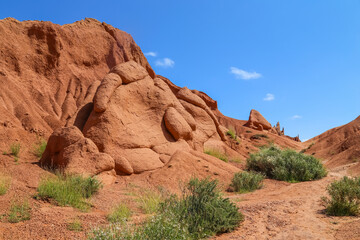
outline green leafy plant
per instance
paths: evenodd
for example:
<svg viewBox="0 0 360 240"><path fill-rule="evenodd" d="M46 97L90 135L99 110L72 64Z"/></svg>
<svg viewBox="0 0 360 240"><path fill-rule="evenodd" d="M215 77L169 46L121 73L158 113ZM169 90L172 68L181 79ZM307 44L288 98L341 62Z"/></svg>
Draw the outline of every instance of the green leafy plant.
<svg viewBox="0 0 360 240"><path fill-rule="evenodd" d="M164 212L170 212L177 217L179 222L184 224L187 228L190 234L192 239L198 239L213 235L214 234L222 233L231 231L236 228L243 219L242 215L238 210L234 203L230 202L229 198L223 198L218 189L216 180L211 181L207 179L200 180L196 178L192 178L183 191L183 196L179 199L173 197L164 202L161 209Z"/></svg>
<svg viewBox="0 0 360 240"><path fill-rule="evenodd" d="M74 219L74 220L68 223L67 228L67 229L71 231L75 231L79 232L83 230L82 224L80 220L78 219Z"/></svg>
<svg viewBox="0 0 360 240"><path fill-rule="evenodd" d="M16 158L20 156L19 155L21 147L20 143L13 143L10 145L10 149L11 155L12 155Z"/></svg>
<svg viewBox="0 0 360 240"><path fill-rule="evenodd" d="M235 173L230 186L235 192L242 193L249 192L253 191L262 187L262 182L264 178L264 175L254 172L248 172L245 171L241 172Z"/></svg>
<svg viewBox="0 0 360 240"><path fill-rule="evenodd" d="M350 178L345 176L340 180L336 181L332 183L328 186L327 190L331 198L330 199L325 197L323 198L326 208L326 212L328 215L339 216L354 216L359 215L360 211L359 207L360 205L360 177L356 178Z"/></svg>
<svg viewBox="0 0 360 240"><path fill-rule="evenodd" d="M251 171L261 172L268 177L273 179L286 181L291 182L308 181L313 180L320 179L327 175L327 173L324 167L319 160L312 156L307 155L299 153L293 150L288 149L282 150L274 146L262 148L259 152L250 155L250 156L247 160L247 169Z"/></svg>
<svg viewBox="0 0 360 240"><path fill-rule="evenodd" d="M46 148L47 144L46 140L40 139L34 147L33 152L34 155L40 159L42 156Z"/></svg>
<svg viewBox="0 0 360 240"><path fill-rule="evenodd" d="M225 162L228 162L228 158L227 155L216 149L207 149L203 152L209 155L213 156Z"/></svg>
<svg viewBox="0 0 360 240"><path fill-rule="evenodd" d="M39 185L38 189L38 193L37 197L41 199L53 199L58 205L63 206L71 206L77 208L81 210L86 210L89 208L89 204L84 200L89 198L101 188L101 183L96 179L91 177L85 178L81 176L75 175L68 175L56 174L56 177L49 177L42 180Z"/></svg>
<svg viewBox="0 0 360 240"><path fill-rule="evenodd" d="M126 205L121 203L112 209L111 213L107 216L107 220L112 223L122 222L123 221L128 219L131 215L131 211L129 207Z"/></svg>
<svg viewBox="0 0 360 240"><path fill-rule="evenodd" d="M2 173L0 173L0 196L6 194L7 191L10 186L11 182L11 177Z"/></svg>
<svg viewBox="0 0 360 240"><path fill-rule="evenodd" d="M30 220L31 216L31 212L30 214L31 209L28 202L26 201L22 203L12 203L8 216L8 221L11 223L16 223L27 220Z"/></svg>

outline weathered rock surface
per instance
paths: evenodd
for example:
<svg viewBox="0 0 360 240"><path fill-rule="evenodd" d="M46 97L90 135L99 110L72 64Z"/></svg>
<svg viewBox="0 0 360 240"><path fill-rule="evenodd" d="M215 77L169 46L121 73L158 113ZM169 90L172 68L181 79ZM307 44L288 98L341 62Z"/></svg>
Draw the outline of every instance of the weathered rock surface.
<svg viewBox="0 0 360 240"><path fill-rule="evenodd" d="M270 123L257 111L253 109L252 109L250 113L249 119L245 126L258 130L270 130L272 127Z"/></svg>
<svg viewBox="0 0 360 240"><path fill-rule="evenodd" d="M192 130L190 126L186 121L175 108L171 107L167 109L165 113L164 118L165 125L168 130L176 140L182 139L186 140L190 140L192 137Z"/></svg>
<svg viewBox="0 0 360 240"><path fill-rule="evenodd" d="M44 153L40 160L40 164L50 169L57 168L67 173L75 173L95 175L105 171L109 171L115 169L115 163L112 157L107 154L99 152L97 147L92 140L85 138L81 132L77 127L73 126L74 127L62 128L57 129L50 137Z"/></svg>
<svg viewBox="0 0 360 240"><path fill-rule="evenodd" d="M143 66L133 61L129 61L114 67L103 79L99 85L94 97L93 108L81 129L85 137L91 139L100 151L109 155L114 159L114 168L117 174L127 174L140 173L160 168L166 163L177 150L187 150L196 149L202 152L204 143L210 139L221 140L224 134L215 116L202 99L186 88L180 91L180 101L167 84L160 78L153 79Z"/></svg>
<svg viewBox="0 0 360 240"><path fill-rule="evenodd" d="M0 20L0 113L3 122L11 122L13 127L48 136L54 130L65 125L67 121L76 122L72 117L76 114L80 107L92 102L97 86L92 84L102 79L109 70L120 63L132 61L136 62L142 66L148 74L154 77L154 73L143 54L130 35L111 26L93 19L87 19L61 26L50 22L36 21L25 21L21 22L11 18ZM131 79L125 73L125 79Z"/></svg>

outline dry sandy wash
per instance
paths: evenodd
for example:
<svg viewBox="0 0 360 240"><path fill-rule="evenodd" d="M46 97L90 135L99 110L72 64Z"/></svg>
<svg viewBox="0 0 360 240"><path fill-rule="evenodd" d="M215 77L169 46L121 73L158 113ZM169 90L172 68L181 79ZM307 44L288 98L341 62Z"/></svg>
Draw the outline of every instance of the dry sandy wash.
<svg viewBox="0 0 360 240"><path fill-rule="evenodd" d="M61 26L49 22L31 21L20 22L10 18L0 21L0 150L8 152L11 144L19 143L21 147L18 161L8 154L0 154L0 172L11 177L11 185L7 193L0 197L0 239L86 239L86 234L92 227L107 224L106 215L113 206L120 202L126 202L134 213L131 221L140 222L146 217L139 208L136 195L143 190L162 188L169 192L179 193L179 183L188 181L192 176L218 179L224 191L227 187L234 173L244 169L246 157L264 145L275 144L283 148L290 148L320 157L329 170L328 177L318 181L299 183L288 183L266 179L262 189L246 194L223 193L237 204L246 219L236 231L215 237L215 239L360 239L360 219L356 217L330 217L325 215L320 199L326 195L326 188L329 183L345 175L360 175L360 117L348 124L331 130L304 143L300 142L298 137L288 137L278 123L273 127L257 110L252 110L248 120L238 120L224 116L217 108L217 102L202 92L174 85L170 80L155 73L130 35L111 26L93 19L88 19ZM105 185L91 200L92 208L88 213L69 207L61 207L34 198L40 180L50 174L49 168L59 169L65 172L98 177ZM11 204L18 199L28 201L31 207L31 220L10 224L6 217ZM44 138L48 145L40 160L33 153L34 144ZM207 150L216 150L227 156L229 163L203 153ZM81 221L83 228L81 232L70 231L67 226L74 219ZM231 128L237 136L234 140L227 133Z"/></svg>

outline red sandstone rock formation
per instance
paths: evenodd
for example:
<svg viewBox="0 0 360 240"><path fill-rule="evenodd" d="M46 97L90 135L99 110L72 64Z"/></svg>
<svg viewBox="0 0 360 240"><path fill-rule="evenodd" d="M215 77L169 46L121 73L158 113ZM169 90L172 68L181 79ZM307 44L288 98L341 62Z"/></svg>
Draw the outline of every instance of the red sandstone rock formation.
<svg viewBox="0 0 360 240"><path fill-rule="evenodd" d="M250 113L248 122L244 125L246 126L257 130L270 130L272 127L270 123L257 111L253 109L252 109Z"/></svg>

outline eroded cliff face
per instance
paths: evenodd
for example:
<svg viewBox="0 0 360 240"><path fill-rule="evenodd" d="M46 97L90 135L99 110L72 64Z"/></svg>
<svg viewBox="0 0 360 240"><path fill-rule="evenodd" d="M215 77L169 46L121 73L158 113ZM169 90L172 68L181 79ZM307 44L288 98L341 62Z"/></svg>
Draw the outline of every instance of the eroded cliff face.
<svg viewBox="0 0 360 240"><path fill-rule="evenodd" d="M143 54L130 35L111 26L93 19L86 19L70 24L61 26L50 22L34 21L26 21L20 22L14 19L8 18L0 21L0 106L1 124L11 127L24 128L25 130L47 135L55 129L64 125L68 119L74 115L80 106L91 101L101 79L115 65L132 60L144 67L150 75L154 76L154 73Z"/></svg>

